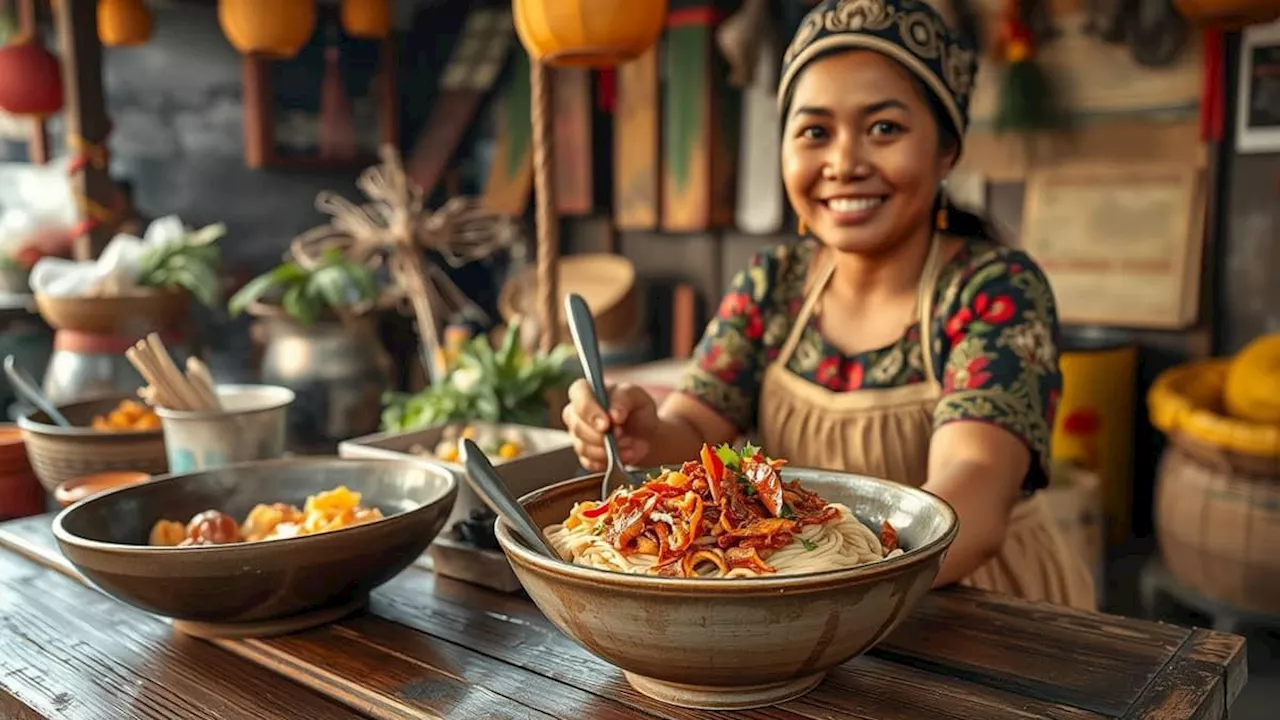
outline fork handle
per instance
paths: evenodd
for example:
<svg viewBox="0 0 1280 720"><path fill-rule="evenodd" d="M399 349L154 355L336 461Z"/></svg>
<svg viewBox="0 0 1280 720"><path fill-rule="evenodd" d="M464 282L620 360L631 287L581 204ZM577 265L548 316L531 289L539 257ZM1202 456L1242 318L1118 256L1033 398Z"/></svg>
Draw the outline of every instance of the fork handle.
<svg viewBox="0 0 1280 720"><path fill-rule="evenodd" d="M578 294L572 293L567 296L565 301L570 330L586 377L601 408L608 414L610 408L608 394L603 375L603 364L601 359L594 321L585 300Z"/></svg>

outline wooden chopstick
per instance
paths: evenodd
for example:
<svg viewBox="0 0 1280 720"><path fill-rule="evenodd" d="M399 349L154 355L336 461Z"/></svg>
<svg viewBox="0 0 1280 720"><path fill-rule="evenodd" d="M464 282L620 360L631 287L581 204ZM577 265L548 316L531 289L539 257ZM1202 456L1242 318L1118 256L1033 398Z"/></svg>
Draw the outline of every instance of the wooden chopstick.
<svg viewBox="0 0 1280 720"><path fill-rule="evenodd" d="M212 377L205 365L197 359L189 358L187 362L187 374L183 373L174 362L163 342L157 334L152 333L126 351L126 357L148 384L139 391L139 396L153 406L182 411L207 411L220 410L221 406Z"/></svg>

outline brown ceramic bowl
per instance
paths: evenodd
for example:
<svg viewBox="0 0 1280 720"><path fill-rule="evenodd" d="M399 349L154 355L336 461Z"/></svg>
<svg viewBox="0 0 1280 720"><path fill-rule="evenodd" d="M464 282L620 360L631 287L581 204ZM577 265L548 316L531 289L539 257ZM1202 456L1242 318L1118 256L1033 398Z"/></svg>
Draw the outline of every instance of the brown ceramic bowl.
<svg viewBox="0 0 1280 720"><path fill-rule="evenodd" d="M446 470L405 461L359 460L310 457L248 462L187 474L167 476L95 495L62 511L53 521L53 531L62 552L75 567L104 592L135 607L182 622L180 628L197 635L244 636L280 634L319 624L358 607L371 591L410 565L427 547L441 529L457 495L456 479ZM324 533L271 541L182 548L147 546L150 531L156 520L169 519L185 522L198 512L216 508L241 522L256 503L290 502L301 508L308 496L342 485L363 494L362 505L379 507L386 517L374 522Z"/></svg>
<svg viewBox="0 0 1280 720"><path fill-rule="evenodd" d="M929 589L959 526L955 512L944 500L924 491L888 481L843 473L787 468L782 474L833 501L845 503L865 524L876 529L887 519L897 530L905 554L882 562L831 572L728 580L671 578L623 574L556 561L528 548L502 520L497 523L496 534L524 588L549 620L583 647L622 670L634 689L666 703L702 709L741 709L771 705L802 695L818 685L828 670L866 651L893 630ZM525 496L520 502L540 527L564 521L575 502L599 498L600 474L559 483Z"/></svg>
<svg viewBox="0 0 1280 720"><path fill-rule="evenodd" d="M44 488L51 493L62 483L82 476L111 471L134 471L160 475L168 471L162 429L138 431L105 432L92 429L91 424L94 417L107 414L126 399L137 400L136 394L114 393L58 406L58 410L72 423L73 427L63 427L56 424L43 412L38 411L19 417L17 423L21 430L31 465Z"/></svg>

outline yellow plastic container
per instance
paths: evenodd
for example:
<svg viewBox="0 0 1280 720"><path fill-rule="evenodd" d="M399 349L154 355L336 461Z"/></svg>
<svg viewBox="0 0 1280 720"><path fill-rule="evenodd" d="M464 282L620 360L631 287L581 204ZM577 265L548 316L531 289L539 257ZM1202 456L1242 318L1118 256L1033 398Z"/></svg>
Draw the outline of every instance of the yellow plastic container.
<svg viewBox="0 0 1280 720"><path fill-rule="evenodd" d="M1052 455L1055 460L1074 463L1095 473L1101 480L1100 497L1106 525L1108 542L1113 545L1123 542L1130 532L1132 516L1134 417L1136 401L1137 346L1129 343L1079 343L1065 347L1059 360L1063 377L1063 391L1056 418L1052 444Z"/></svg>

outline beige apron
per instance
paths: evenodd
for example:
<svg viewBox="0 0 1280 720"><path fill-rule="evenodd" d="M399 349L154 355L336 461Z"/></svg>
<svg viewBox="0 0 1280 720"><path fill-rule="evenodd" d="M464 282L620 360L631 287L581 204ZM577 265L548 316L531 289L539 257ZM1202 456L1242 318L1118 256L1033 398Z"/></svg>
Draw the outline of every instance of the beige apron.
<svg viewBox="0 0 1280 720"><path fill-rule="evenodd" d="M817 274L778 358L766 369L761 388L758 430L763 448L795 466L832 469L890 479L918 486L927 478L928 451L933 428L933 412L942 392L931 354L932 297L942 266L941 242L932 243L917 295L923 360L928 381L893 388L832 392L789 371L786 367L835 268L829 261ZM961 583L1026 599L1091 610L1096 608L1093 581L1083 561L1067 545L1048 512L1040 493L1015 505L1002 551Z"/></svg>

